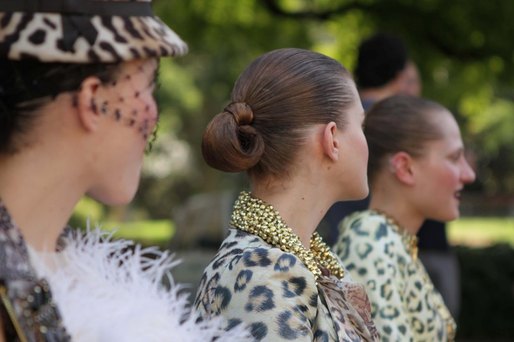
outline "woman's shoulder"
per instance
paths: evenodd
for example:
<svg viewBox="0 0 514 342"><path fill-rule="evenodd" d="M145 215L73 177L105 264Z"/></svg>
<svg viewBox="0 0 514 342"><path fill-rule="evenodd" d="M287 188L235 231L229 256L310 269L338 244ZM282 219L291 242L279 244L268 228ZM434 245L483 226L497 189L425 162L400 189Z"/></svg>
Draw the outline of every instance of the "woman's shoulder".
<svg viewBox="0 0 514 342"><path fill-rule="evenodd" d="M207 268L201 280L195 302L195 307L199 314L204 316L223 315L231 325L243 322L249 326L253 335L259 339L265 336L269 339L280 340L277 336L296 336L310 333L304 324L310 324L316 315L318 308L318 294L314 276L294 254L288 253L268 244L254 235L232 229L215 258ZM301 322L301 331L288 329L297 322Z"/></svg>
<svg viewBox="0 0 514 342"><path fill-rule="evenodd" d="M312 274L296 255L283 251L279 248L271 245L267 243L259 237L237 229L230 229L229 234L220 247L216 255L206 269L204 276L215 275L220 278L222 274L226 278L238 277L244 274L248 277L272 277L278 274L286 274L305 275L306 279L314 281Z"/></svg>
<svg viewBox="0 0 514 342"><path fill-rule="evenodd" d="M357 212L344 219L340 226L340 233L337 241L333 248L334 251L341 259L345 263L347 268L351 268L351 262L356 261L361 265L366 260L374 263L376 259L385 258L390 259L395 257L404 248L401 236L392 228L386 217L377 212L370 210Z"/></svg>
<svg viewBox="0 0 514 342"><path fill-rule="evenodd" d="M342 221L340 225L340 235L345 236L351 236L376 240L389 239L395 237L394 231L391 228L386 217L375 211L371 210L366 210L351 214Z"/></svg>

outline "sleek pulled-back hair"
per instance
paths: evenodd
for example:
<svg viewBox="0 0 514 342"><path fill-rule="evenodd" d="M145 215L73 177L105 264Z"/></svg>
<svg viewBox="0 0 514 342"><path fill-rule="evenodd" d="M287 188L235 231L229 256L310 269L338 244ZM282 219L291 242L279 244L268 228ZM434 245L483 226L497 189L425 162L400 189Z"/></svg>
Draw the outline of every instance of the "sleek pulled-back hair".
<svg viewBox="0 0 514 342"><path fill-rule="evenodd" d="M30 130L37 117L37 110L49 102L61 93L71 91L75 91L79 89L84 79L90 76L97 76L103 84L113 81L119 69L120 63L95 63L85 64L63 63L42 63L36 60L28 60L16 61L0 58L0 154L11 154L18 151L17 138Z"/></svg>
<svg viewBox="0 0 514 342"><path fill-rule="evenodd" d="M446 108L435 102L417 97L402 95L396 95L376 103L366 115L364 123L364 133L367 139L369 152L368 167L368 177L371 181L386 164L387 157L395 153L403 151L415 157L423 156L425 144L430 141L441 139L443 135L437 123L437 113L448 112Z"/></svg>
<svg viewBox="0 0 514 342"><path fill-rule="evenodd" d="M231 97L231 102L224 111L214 117L209 124L203 136L202 151L204 158L209 165L220 170L230 172L248 171L251 176L282 176L288 171L305 139L305 130L313 125L334 122L342 130L345 126L345 110L358 100L355 94L353 81L348 71L337 61L319 53L295 48L286 48L269 52L254 60L239 77L234 86Z"/></svg>

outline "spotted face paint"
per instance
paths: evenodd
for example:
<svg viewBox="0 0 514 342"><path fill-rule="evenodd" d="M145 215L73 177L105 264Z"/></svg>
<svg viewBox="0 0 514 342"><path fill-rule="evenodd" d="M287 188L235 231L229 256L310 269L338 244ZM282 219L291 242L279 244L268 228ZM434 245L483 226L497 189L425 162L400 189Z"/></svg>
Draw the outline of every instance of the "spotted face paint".
<svg viewBox="0 0 514 342"><path fill-rule="evenodd" d="M95 153L94 158L96 167L94 171L94 183L87 193L92 197L106 204L115 205L125 204L132 200L138 187L143 161L143 155L152 137L158 121L158 110L153 94L155 87L156 80L157 60L139 60L123 63L117 71L114 81L100 86L94 94L90 108L98 116L98 128L95 132Z"/></svg>
<svg viewBox="0 0 514 342"><path fill-rule="evenodd" d="M145 141L150 141L150 147L156 135L156 129L158 121L158 115L157 106L153 94L156 86L158 71L158 65L156 60L151 60L141 63L128 65L122 69L116 79L106 86L110 90L115 92L115 96L111 96L108 100L100 100L94 97L91 102L91 109L96 113L111 117L117 122L138 132Z"/></svg>

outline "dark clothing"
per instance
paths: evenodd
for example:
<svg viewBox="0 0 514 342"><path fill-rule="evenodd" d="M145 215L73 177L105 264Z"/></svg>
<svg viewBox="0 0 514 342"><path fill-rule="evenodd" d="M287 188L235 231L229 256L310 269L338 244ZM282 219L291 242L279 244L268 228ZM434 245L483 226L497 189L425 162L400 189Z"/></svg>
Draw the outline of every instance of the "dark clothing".
<svg viewBox="0 0 514 342"><path fill-rule="evenodd" d="M439 251L445 252L451 250L447 239L446 230L446 224L442 222L431 220L426 220L418 232L418 246L420 250L424 250Z"/></svg>
<svg viewBox="0 0 514 342"><path fill-rule="evenodd" d="M339 225L345 217L355 212L359 211L363 211L367 209L369 205L370 196L369 196L362 200L352 201L345 201L337 202L331 207L323 218L322 223L326 226L322 234L323 238L326 242L330 246L334 245L337 240L339 233Z"/></svg>
<svg viewBox="0 0 514 342"><path fill-rule="evenodd" d="M70 337L64 329L59 311L53 302L48 283L43 279L38 278L30 262L27 247L18 228L14 223L4 205L0 199L0 287L2 299L0 306L2 325L5 330L5 341L20 341L19 335L23 334L28 342L44 342L48 341L55 342L70 341ZM13 322L19 323L20 333L15 332Z"/></svg>

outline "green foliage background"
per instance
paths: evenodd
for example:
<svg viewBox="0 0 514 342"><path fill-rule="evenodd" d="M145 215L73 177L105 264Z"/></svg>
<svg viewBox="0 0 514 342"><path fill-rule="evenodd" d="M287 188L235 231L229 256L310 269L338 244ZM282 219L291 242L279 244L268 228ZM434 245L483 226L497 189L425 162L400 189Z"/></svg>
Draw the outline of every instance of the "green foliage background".
<svg viewBox="0 0 514 342"><path fill-rule="evenodd" d="M298 47L319 51L339 60L350 72L354 69L359 41L377 31L385 31L397 34L405 40L413 60L418 64L423 81L423 95L442 103L457 116L467 145L473 150L477 160L477 182L468 188L476 193L475 197L494 196L511 200L514 193L514 38L514 0L471 1L467 0L154 0L154 11L189 44L189 54L180 58L162 60L160 73L161 87L158 96L161 112L159 134L156 146L147 158L139 192L130 208L97 208L92 222L150 219L173 219L173 210L179 208L190 197L198 193L240 188L245 182L244 175L223 174L207 167L202 159L200 149L201 136L209 120L227 104L233 83L248 63L262 53L281 47ZM463 248L457 250L462 265L463 303L459 334L464 339L492 340L496 338L512 338L513 298L512 291L512 248L499 246L484 250ZM90 216L89 202L82 201L83 212ZM499 289L491 299L486 290L495 287ZM84 217L77 217L77 226L83 226ZM476 211L468 214L481 217L484 213ZM488 204L481 201L474 210ZM170 228L162 228L168 235Z"/></svg>
<svg viewBox="0 0 514 342"><path fill-rule="evenodd" d="M189 44L188 56L162 62L159 99L162 116L157 147L147 160L149 170L177 151L177 144L184 150L178 161L157 175L150 171L145 173L135 205L151 218L169 218L173 209L194 193L238 187L245 181L243 176L222 174L206 167L201 158L200 147L201 135L210 118L222 110L228 99L233 84L238 75L251 60L268 50L284 47L298 47L316 50L339 60L350 70L354 68L358 44L364 38L377 31L392 32L402 37L408 46L412 57L418 65L423 79L423 95L440 102L454 112L461 124L465 140L477 156L478 180L471 188L485 194L512 194L514 190L514 93L514 77L514 2L507 0L477 1L455 0L331 0L161 0L154 4L155 12Z"/></svg>

